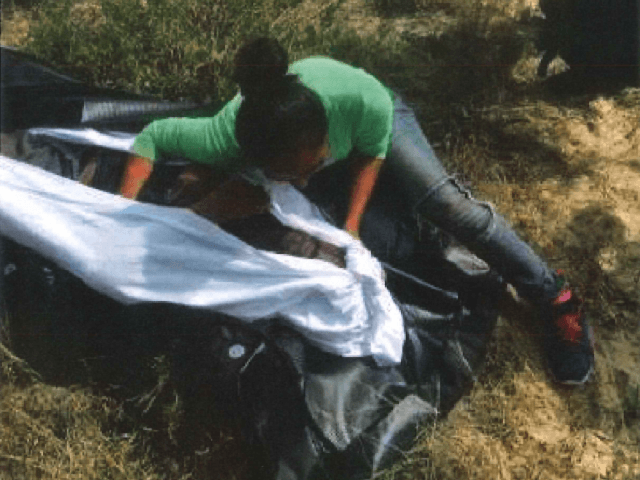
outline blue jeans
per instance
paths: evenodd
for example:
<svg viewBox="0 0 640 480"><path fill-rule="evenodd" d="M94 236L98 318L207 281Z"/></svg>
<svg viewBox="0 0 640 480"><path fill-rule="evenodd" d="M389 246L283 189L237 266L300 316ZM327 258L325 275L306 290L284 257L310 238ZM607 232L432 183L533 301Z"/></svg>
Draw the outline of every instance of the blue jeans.
<svg viewBox="0 0 640 480"><path fill-rule="evenodd" d="M450 234L488 264L517 289L519 294L533 303L538 304L556 296L557 290L554 274L540 257L516 234L502 217L498 215L490 204L476 200L449 175L433 151L422 131L413 111L400 97L396 95L392 147L384 164L362 223L361 233L364 244L383 262L399 258L398 249L412 248L401 230L408 224L417 225L422 219L427 220L442 230ZM340 161L315 174L303 192L324 210L338 226L343 226L352 185L349 161ZM423 268L410 261L407 267Z"/></svg>
<svg viewBox="0 0 640 480"><path fill-rule="evenodd" d="M542 259L518 236L501 216L497 214L490 204L476 200L447 173L433 151L422 131L412 109L397 95L395 102L392 148L386 161L399 184L413 213L423 217L453 236L490 265L518 290L519 294L535 303L555 297L557 290L554 274Z"/></svg>

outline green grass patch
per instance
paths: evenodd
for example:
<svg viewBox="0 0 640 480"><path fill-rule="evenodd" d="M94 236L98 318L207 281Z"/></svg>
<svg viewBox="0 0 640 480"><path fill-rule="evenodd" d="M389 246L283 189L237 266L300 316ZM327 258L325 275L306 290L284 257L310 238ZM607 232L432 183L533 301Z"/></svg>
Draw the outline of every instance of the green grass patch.
<svg viewBox="0 0 640 480"><path fill-rule="evenodd" d="M38 18L30 30L30 40L26 48L31 53L65 69L78 78L93 85L119 88L141 93L151 93L167 98L228 98L232 93L233 87L228 80L233 53L245 37L269 33L269 26L282 11L296 5L299 0L279 0L230 2L222 0L134 0L104 1L46 0L39 7Z"/></svg>

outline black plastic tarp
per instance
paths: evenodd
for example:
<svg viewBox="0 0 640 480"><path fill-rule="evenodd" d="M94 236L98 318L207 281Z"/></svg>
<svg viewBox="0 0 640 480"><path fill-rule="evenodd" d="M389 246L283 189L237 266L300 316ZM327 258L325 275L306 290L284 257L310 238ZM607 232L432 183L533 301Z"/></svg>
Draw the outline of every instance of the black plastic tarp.
<svg viewBox="0 0 640 480"><path fill-rule="evenodd" d="M96 125L104 128L108 126L135 131L153 118L172 115L179 116L204 115L213 113L220 107L219 103L200 105L190 101L178 102L161 101L153 97L86 85L55 69L44 65L34 57L9 47L1 46L1 128L3 132L38 127L67 127L81 124L89 126Z"/></svg>
<svg viewBox="0 0 640 480"><path fill-rule="evenodd" d="M3 278L1 296L11 319L12 347L55 382L73 374L63 361L72 355L82 359L107 357L110 368L130 357L132 352L164 352L171 357L170 380L183 398L187 425L206 429L206 417L214 412L234 420L257 462L256 479L366 479L398 460L410 447L421 428L444 417L473 384L483 362L496 319L496 305L503 283L486 265L436 229L402 214L394 194L395 186L382 180L363 220L362 240L386 266L387 284L404 316L406 338L401 365L381 368L369 358L343 358L319 350L276 318L249 325L227 316L166 303L143 304L126 307L97 293L38 253L4 238L0 269ZM62 124L82 127L82 112L94 91L13 52L3 51L3 119L9 119L10 130L47 124L56 127L59 113ZM39 136L35 146L28 130L19 134L17 152L31 152L24 160L76 180L86 166L88 149L98 164L93 186L114 193L126 154L95 146L80 145ZM157 101L116 95L111 99L101 90L100 97L128 113L125 117L111 116L102 123L93 119L92 127L113 130L123 118L122 124L144 123ZM339 223L342 201L332 181L345 177L338 171L326 171L317 176L307 193L327 214L327 220ZM170 187L183 166L177 164L156 170L141 201L171 205ZM53 338L53 342L33 346L34 339ZM72 116L65 116L70 103L79 102ZM137 114L126 108L129 101L140 107ZM46 104L46 115L36 114ZM32 89L31 78L40 86ZM4 96L13 97L5 105Z"/></svg>

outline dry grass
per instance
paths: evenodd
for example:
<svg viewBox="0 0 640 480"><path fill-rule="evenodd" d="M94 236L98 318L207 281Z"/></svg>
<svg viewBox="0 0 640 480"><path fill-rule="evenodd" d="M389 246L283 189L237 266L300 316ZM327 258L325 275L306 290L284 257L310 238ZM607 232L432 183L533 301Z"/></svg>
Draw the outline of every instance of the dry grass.
<svg viewBox="0 0 640 480"><path fill-rule="evenodd" d="M196 478L222 478L231 480L243 477L247 458L242 457L232 430L228 428L212 431L206 442L195 444L193 438L182 438L183 445L177 445L176 437L182 418L181 406L170 388L147 391L137 396L125 399L112 395L107 396L97 393L90 388L77 386L56 386L43 382L24 360L17 357L5 346L0 344L0 360L2 367L0 382L0 470L11 480L49 479L54 480L162 480L167 479L184 480ZM188 444L202 451L182 447Z"/></svg>
<svg viewBox="0 0 640 480"><path fill-rule="evenodd" d="M131 458L132 443L130 439L118 439L108 433L110 423L115 416L116 408L112 399L93 395L84 389L55 387L44 384L24 361L15 356L2 345L0 349L0 360L2 364L0 410L0 469L11 479L55 478L61 480L111 478L117 479L132 478L152 478L142 464L143 460Z"/></svg>

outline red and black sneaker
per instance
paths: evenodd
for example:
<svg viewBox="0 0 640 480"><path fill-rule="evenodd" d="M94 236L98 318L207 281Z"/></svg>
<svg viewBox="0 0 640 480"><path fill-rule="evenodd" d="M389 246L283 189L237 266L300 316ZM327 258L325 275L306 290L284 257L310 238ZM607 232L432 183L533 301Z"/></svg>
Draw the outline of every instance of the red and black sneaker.
<svg viewBox="0 0 640 480"><path fill-rule="evenodd" d="M583 303L567 285L562 271L557 271L558 295L551 302L550 308L545 309L545 323L547 331L544 340L544 345L550 370L555 380L560 383L571 385L579 385L584 383L588 380L594 369L594 354L592 329L588 323L582 310Z"/></svg>

